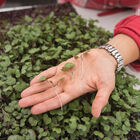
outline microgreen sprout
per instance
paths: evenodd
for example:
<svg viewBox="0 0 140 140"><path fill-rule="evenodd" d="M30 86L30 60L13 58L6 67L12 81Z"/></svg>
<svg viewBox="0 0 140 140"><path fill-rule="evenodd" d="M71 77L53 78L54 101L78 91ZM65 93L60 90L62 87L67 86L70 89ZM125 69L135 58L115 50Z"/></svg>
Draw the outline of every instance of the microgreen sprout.
<svg viewBox="0 0 140 140"><path fill-rule="evenodd" d="M64 77L60 77L58 80L58 84L62 83L64 81L65 77L63 76Z"/></svg>
<svg viewBox="0 0 140 140"><path fill-rule="evenodd" d="M61 79L60 77L58 81L62 81L66 78L65 77L61 77Z"/></svg>
<svg viewBox="0 0 140 140"><path fill-rule="evenodd" d="M61 110L63 110L63 106L61 98L60 98L58 93L56 89L56 86L54 86L53 82L49 80L47 81L49 82L51 86L54 90L55 93L58 98L59 102L60 102Z"/></svg>
<svg viewBox="0 0 140 140"><path fill-rule="evenodd" d="M84 56L88 55L88 54L90 50L88 50L83 53Z"/></svg>
<svg viewBox="0 0 140 140"><path fill-rule="evenodd" d="M82 53L80 59L81 57L81 81L83 79L84 69L84 63L83 65L84 61L83 63L84 59L83 55Z"/></svg>
<svg viewBox="0 0 140 140"><path fill-rule="evenodd" d="M46 80L47 79L46 76L41 76L39 79L40 82L42 82Z"/></svg>
<svg viewBox="0 0 140 140"><path fill-rule="evenodd" d="M80 57L77 55L72 56L76 59L78 59Z"/></svg>
<svg viewBox="0 0 140 140"><path fill-rule="evenodd" d="M65 72L70 70L71 69L76 65L70 62L69 62L67 63L63 66L61 70Z"/></svg>
<svg viewBox="0 0 140 140"><path fill-rule="evenodd" d="M83 79L84 71L84 56L87 56L90 50L85 51L83 54L82 52L80 59L81 57L81 81Z"/></svg>
<svg viewBox="0 0 140 140"><path fill-rule="evenodd" d="M74 78L74 72L73 71L71 72L72 78L72 82Z"/></svg>

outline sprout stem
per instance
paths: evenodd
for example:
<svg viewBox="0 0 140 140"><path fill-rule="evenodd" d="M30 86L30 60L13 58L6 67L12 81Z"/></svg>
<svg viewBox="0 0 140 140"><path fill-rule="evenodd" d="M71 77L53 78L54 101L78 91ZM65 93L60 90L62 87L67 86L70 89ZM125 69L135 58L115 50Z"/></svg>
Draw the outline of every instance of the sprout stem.
<svg viewBox="0 0 140 140"><path fill-rule="evenodd" d="M54 89L54 91L59 100L61 108L62 111L63 109L62 101L58 94L55 86L54 86L52 81L48 81L53 89Z"/></svg>
<svg viewBox="0 0 140 140"><path fill-rule="evenodd" d="M73 71L71 72L72 76L72 82L74 77L74 72Z"/></svg>
<svg viewBox="0 0 140 140"><path fill-rule="evenodd" d="M81 56L81 81L83 78L84 71L84 67L83 60L84 62L83 54Z"/></svg>

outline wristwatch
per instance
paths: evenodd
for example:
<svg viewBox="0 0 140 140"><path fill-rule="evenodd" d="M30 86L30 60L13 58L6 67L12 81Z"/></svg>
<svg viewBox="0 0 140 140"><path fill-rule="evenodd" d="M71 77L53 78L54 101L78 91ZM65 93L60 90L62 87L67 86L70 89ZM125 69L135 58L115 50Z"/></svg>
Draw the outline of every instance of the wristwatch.
<svg viewBox="0 0 140 140"><path fill-rule="evenodd" d="M116 48L109 44L105 44L103 45L98 48L103 49L104 49L108 52L116 59L117 63L117 67L116 71L118 72L119 71L122 69L123 65L124 64L123 59L121 55Z"/></svg>

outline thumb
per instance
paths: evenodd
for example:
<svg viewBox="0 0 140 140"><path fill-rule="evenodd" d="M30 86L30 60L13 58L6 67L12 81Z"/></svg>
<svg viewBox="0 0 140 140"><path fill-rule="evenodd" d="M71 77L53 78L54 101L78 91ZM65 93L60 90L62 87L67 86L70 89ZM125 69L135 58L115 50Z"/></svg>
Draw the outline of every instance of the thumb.
<svg viewBox="0 0 140 140"><path fill-rule="evenodd" d="M108 102L109 97L112 91L113 90L110 90L106 88L102 88L100 89L99 89L92 104L92 110L91 111L93 116L97 118L100 116L101 111Z"/></svg>

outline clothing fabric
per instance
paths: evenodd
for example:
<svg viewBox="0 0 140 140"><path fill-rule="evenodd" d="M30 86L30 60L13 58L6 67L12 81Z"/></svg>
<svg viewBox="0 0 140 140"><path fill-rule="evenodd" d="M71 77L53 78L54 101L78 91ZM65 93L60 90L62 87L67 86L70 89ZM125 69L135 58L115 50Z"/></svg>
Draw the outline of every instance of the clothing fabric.
<svg viewBox="0 0 140 140"><path fill-rule="evenodd" d="M111 9L117 7L122 8L122 7L137 8L137 7L140 2L140 0L57 0L60 2L58 3L70 2L78 6L87 8L98 9Z"/></svg>
<svg viewBox="0 0 140 140"><path fill-rule="evenodd" d="M0 7L4 5L2 4L4 4L6 0L0 0Z"/></svg>
<svg viewBox="0 0 140 140"><path fill-rule="evenodd" d="M118 23L115 27L114 32L114 36L121 33L125 34L129 36L134 39L137 44L140 50L140 16L138 15L132 15L134 16L130 16L124 19ZM140 58L139 61L134 61L136 62L131 63L132 68L133 67L138 71L140 71Z"/></svg>

